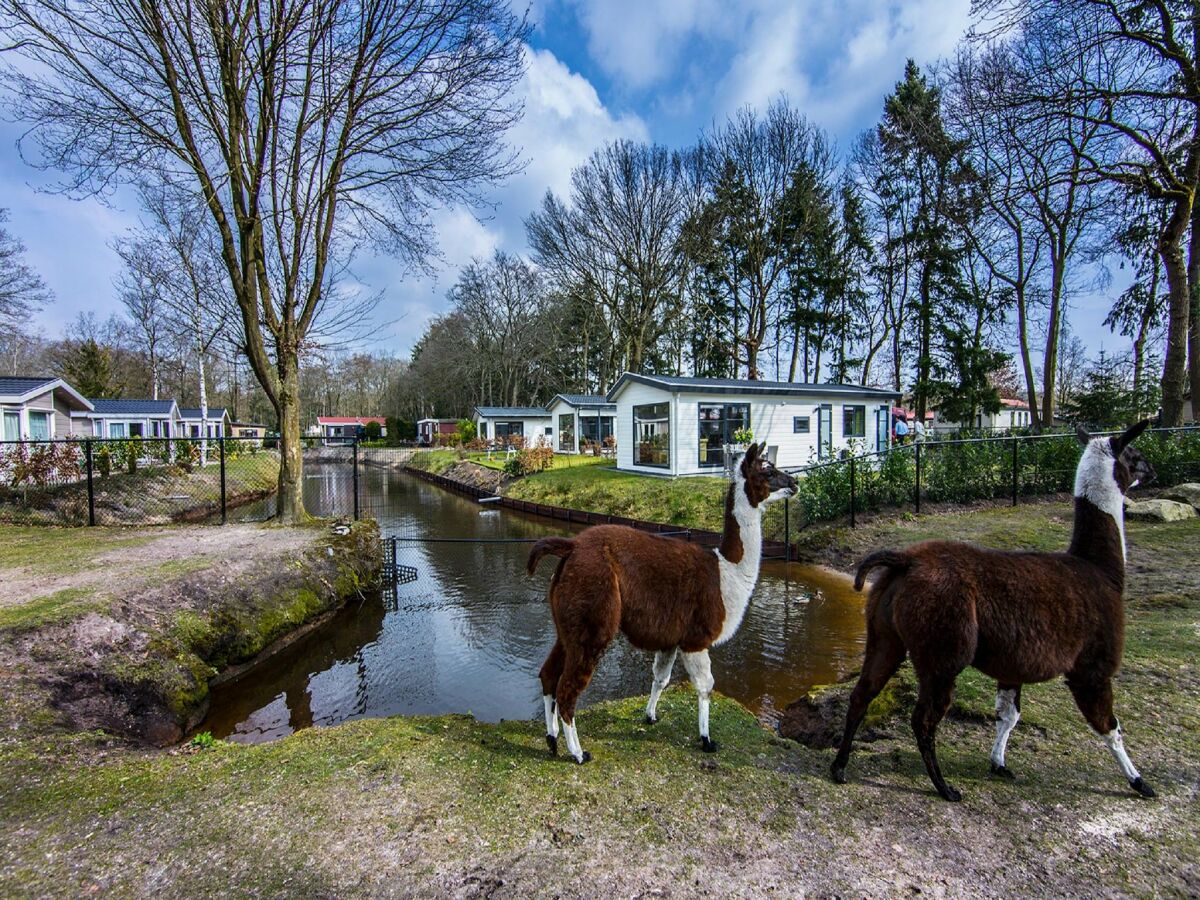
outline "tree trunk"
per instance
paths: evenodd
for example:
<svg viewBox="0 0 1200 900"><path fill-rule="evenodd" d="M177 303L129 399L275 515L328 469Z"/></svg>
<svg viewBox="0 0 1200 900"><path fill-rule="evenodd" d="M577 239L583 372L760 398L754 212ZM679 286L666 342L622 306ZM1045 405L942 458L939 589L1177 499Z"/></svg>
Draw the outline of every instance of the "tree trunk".
<svg viewBox="0 0 1200 900"><path fill-rule="evenodd" d="M1159 252L1163 262L1168 286L1168 329L1162 379L1162 419L1160 424L1168 427L1181 425L1183 420L1183 398L1186 375L1187 340L1191 299L1188 287L1187 268L1181 242L1191 218L1191 196L1179 197L1159 239Z"/></svg>
<svg viewBox="0 0 1200 900"><path fill-rule="evenodd" d="M280 386L277 409L280 428L280 466L278 486L277 517L283 524L298 524L306 522L309 518L304 506L303 493L299 379L296 352L281 350L278 365Z"/></svg>
<svg viewBox="0 0 1200 900"><path fill-rule="evenodd" d="M1200 204L1193 203L1191 214L1191 231L1189 247L1188 272L1189 302L1188 361L1189 390L1191 401L1191 420L1197 420L1196 412L1200 399Z"/></svg>
<svg viewBox="0 0 1200 900"><path fill-rule="evenodd" d="M202 338L198 333L197 340L199 383L199 399L201 415L200 435L201 443L201 458L200 463L202 468L207 466L208 440L207 441L208 409L203 342Z"/></svg>

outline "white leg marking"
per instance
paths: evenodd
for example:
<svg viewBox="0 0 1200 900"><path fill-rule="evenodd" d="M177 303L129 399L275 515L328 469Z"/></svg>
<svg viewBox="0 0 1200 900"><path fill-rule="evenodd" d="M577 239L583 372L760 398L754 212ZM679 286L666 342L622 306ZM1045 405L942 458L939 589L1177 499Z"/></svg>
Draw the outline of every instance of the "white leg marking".
<svg viewBox="0 0 1200 900"><path fill-rule="evenodd" d="M661 692L668 686L678 650L678 647L667 652L659 651L655 653L653 665L653 680L646 712L647 719L653 722L656 718L656 708Z"/></svg>
<svg viewBox="0 0 1200 900"><path fill-rule="evenodd" d="M575 725L573 721L569 722L563 720L563 729L567 744L568 751L577 763L581 763L585 761L584 752L581 747L579 739Z"/></svg>
<svg viewBox="0 0 1200 900"><path fill-rule="evenodd" d="M996 737L991 753L991 763L997 767L1004 767L1005 761L1006 746L1011 733L1019 721L1020 715L1015 703L1016 690L998 690L996 700L997 721L996 726Z"/></svg>
<svg viewBox="0 0 1200 900"><path fill-rule="evenodd" d="M1131 761L1124 747L1122 735L1119 723L1117 727L1108 733L1101 736L1125 777L1131 784L1141 778L1140 774Z"/></svg>
<svg viewBox="0 0 1200 900"><path fill-rule="evenodd" d="M546 731L547 735L557 738L559 731L558 717L553 695L543 695L545 711Z"/></svg>
<svg viewBox="0 0 1200 900"><path fill-rule="evenodd" d="M714 684L708 650L695 653L683 653L683 662L699 698L699 733L702 739L709 740L709 713L710 699Z"/></svg>

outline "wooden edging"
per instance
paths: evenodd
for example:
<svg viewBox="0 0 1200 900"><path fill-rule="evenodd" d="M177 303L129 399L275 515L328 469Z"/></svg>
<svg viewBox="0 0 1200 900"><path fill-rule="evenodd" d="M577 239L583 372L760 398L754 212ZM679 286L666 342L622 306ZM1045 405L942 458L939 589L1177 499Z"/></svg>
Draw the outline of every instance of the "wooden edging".
<svg viewBox="0 0 1200 900"><path fill-rule="evenodd" d="M652 533L669 533L681 539L707 547L718 547L722 537L721 533L702 529L686 529L678 525L655 522L543 504L507 497L482 488L406 465L403 471L440 487L476 498L495 498L489 505L497 505L517 511L581 525L617 524ZM763 540L762 557L766 559L784 559L786 548L784 542Z"/></svg>

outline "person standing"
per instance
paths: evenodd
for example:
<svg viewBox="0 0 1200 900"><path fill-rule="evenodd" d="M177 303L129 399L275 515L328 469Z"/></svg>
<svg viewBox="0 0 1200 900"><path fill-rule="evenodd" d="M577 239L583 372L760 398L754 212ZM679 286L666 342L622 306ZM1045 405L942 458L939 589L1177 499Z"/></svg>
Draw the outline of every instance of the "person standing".
<svg viewBox="0 0 1200 900"><path fill-rule="evenodd" d="M912 428L913 437L914 441L922 441L925 436L926 430L924 425L920 418L915 418Z"/></svg>
<svg viewBox="0 0 1200 900"><path fill-rule="evenodd" d="M896 442L900 444L906 443L909 432L909 429L906 421L903 416L898 416L895 421L894 430Z"/></svg>

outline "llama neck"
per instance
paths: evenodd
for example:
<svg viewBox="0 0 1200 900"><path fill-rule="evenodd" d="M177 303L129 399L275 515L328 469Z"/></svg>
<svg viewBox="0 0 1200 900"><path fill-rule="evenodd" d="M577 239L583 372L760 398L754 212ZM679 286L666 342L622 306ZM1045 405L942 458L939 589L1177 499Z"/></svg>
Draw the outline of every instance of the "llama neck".
<svg viewBox="0 0 1200 900"><path fill-rule="evenodd" d="M739 478L730 486L726 496L725 521L721 544L717 552L719 562L721 594L725 614L721 632L713 645L721 644L734 634L740 625L758 577L762 548L761 511L750 505L742 482Z"/></svg>
<svg viewBox="0 0 1200 900"><path fill-rule="evenodd" d="M1093 563L1105 571L1118 585L1123 587L1125 568L1125 547L1123 529L1123 511L1119 511L1116 517L1106 510L1102 510L1088 498L1077 496L1074 501L1075 507L1074 527L1068 554Z"/></svg>

